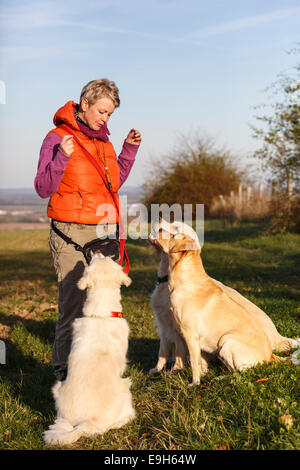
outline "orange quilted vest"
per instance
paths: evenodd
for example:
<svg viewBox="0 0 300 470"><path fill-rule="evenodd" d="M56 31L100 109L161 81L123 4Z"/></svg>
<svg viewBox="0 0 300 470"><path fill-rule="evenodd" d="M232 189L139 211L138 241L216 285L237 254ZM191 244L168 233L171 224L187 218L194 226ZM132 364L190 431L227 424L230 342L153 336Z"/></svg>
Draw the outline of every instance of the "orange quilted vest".
<svg viewBox="0 0 300 470"><path fill-rule="evenodd" d="M74 147L74 151L66 167L65 172L57 191L49 200L47 214L49 218L65 222L72 222L86 224L111 223L119 222L118 215L112 195L110 194L97 170L84 154L77 142L73 139ZM54 117L54 124L58 126L65 123L76 135L80 142L85 148L95 159L104 171L104 156L110 179L112 185L112 189L119 203L117 192L119 188L120 173L114 149L112 144L95 138L91 138L85 135L79 128L74 115L74 108L76 105L73 101L69 101L61 108L57 112ZM49 132L56 132L61 137L68 134L67 130L57 127Z"/></svg>

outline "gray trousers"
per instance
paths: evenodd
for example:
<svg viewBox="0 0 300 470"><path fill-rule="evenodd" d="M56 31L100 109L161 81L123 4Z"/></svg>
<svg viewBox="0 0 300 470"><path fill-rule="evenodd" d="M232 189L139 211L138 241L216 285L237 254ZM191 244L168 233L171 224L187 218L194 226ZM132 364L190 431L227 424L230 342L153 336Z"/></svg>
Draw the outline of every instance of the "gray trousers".
<svg viewBox="0 0 300 470"><path fill-rule="evenodd" d="M56 326L52 357L52 365L54 369L54 374L57 380L64 380L67 374L68 357L71 349L72 339L72 325L74 320L78 317L82 316L82 309L86 296L86 292L81 290L77 287L77 283L82 276L85 268L87 265L82 252L75 250L74 246L67 243L51 229L49 239L49 244L58 281L58 318ZM111 233L110 226L91 225L60 222L56 221L55 224L58 228L61 231L75 242L82 246L86 243L100 237L107 235L107 229ZM111 227L115 231L115 226L113 223Z"/></svg>

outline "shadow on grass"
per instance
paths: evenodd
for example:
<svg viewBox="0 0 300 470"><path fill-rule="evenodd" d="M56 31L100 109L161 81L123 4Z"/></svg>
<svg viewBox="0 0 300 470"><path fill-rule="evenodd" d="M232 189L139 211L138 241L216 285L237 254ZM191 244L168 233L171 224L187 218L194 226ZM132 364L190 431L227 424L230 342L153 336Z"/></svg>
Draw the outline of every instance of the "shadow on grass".
<svg viewBox="0 0 300 470"><path fill-rule="evenodd" d="M300 259L300 254L293 254L287 255L276 265L266 265L265 261L261 264L259 257L252 259L247 263L246 259L233 258L234 264L228 265L228 255L222 260L222 253L218 257L210 253L204 253L202 257L204 267L207 273L215 279L229 285L237 281L242 281L250 286L253 285L263 286L265 291L267 284L276 286L276 288L269 290L268 295L276 297L284 295L293 298L295 294L291 291L298 290L299 295Z"/></svg>
<svg viewBox="0 0 300 470"><path fill-rule="evenodd" d="M233 225L226 221L219 220L217 221L208 221L205 230L204 239L204 243L207 242L211 243L222 242L231 243L242 240L251 238L255 238L262 234L266 224L264 222L256 223L244 223L241 225ZM214 227L216 224L216 228Z"/></svg>
<svg viewBox="0 0 300 470"><path fill-rule="evenodd" d="M130 299L131 294L137 294L142 297L149 294L149 301L150 299L150 293L154 290L156 282L157 276L156 272L154 270L150 269L146 271L141 269L137 269L128 274L131 279L132 279L132 283L128 289L122 288L122 298Z"/></svg>
<svg viewBox="0 0 300 470"><path fill-rule="evenodd" d="M50 282L56 281L56 276L51 256L43 251L23 252L17 251L12 258L12 254L5 255L3 253L0 257L0 266L3 266L0 270L0 282L5 281L38 280Z"/></svg>
<svg viewBox="0 0 300 470"><path fill-rule="evenodd" d="M141 338L133 337L129 339L129 345L128 352L127 356L130 364L135 366L139 369L144 373L148 373L148 371L156 365L158 355L159 347L159 339L145 338Z"/></svg>
<svg viewBox="0 0 300 470"><path fill-rule="evenodd" d="M25 355L11 340L5 340L7 361L6 365L0 366L1 375L3 380L9 384L11 389L11 397L19 404L29 407L35 413L40 413L46 416L54 411L54 404L51 391L51 388L55 381L50 364L43 364L37 359L29 355Z"/></svg>
<svg viewBox="0 0 300 470"><path fill-rule="evenodd" d="M36 320L29 318L25 318L21 316L14 314L8 315L0 313L0 321L1 325L4 325L9 327L13 327L19 324L23 324L30 334L31 333L37 337L43 342L50 342L50 343L54 341L55 330L56 320L47 318L47 319Z"/></svg>

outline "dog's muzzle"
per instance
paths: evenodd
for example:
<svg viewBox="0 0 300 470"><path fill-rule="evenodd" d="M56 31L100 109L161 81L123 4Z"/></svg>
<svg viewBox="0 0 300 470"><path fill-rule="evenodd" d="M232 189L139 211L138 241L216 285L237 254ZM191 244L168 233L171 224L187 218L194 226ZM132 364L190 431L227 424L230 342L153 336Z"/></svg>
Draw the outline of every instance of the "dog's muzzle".
<svg viewBox="0 0 300 470"><path fill-rule="evenodd" d="M156 238L153 237L151 233L150 233L148 237L148 239L149 243L153 245L157 250L161 251L161 247L156 239Z"/></svg>

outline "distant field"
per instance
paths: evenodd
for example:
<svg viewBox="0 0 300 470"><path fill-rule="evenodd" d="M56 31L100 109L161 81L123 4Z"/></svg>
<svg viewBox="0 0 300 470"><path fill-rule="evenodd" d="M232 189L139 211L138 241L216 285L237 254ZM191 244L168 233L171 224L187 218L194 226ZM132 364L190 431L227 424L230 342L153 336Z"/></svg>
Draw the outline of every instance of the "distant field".
<svg viewBox="0 0 300 470"><path fill-rule="evenodd" d="M9 222L5 223L0 223L0 232L11 232L15 231L32 230L44 230L49 228L49 222L45 223L33 223L27 222L29 223L23 222Z"/></svg>
<svg viewBox="0 0 300 470"><path fill-rule="evenodd" d="M46 228L48 223L47 210L48 199L44 199L40 198L33 188L9 189L0 189L0 231L30 229ZM124 198L126 195L126 202L128 206L135 203L139 202L141 197L142 191L142 187L121 187L119 194Z"/></svg>
<svg viewBox="0 0 300 470"><path fill-rule="evenodd" d="M241 373L228 371L220 364L213 364L199 387L187 388L191 378L190 366L175 375L163 374L149 377L147 371L156 364L159 342L149 302L150 295L155 285L159 254L146 242L128 240L126 244L130 259L132 286L122 289L124 312L131 330L128 356L129 364L126 374L132 378L133 401L137 414L136 419L119 430L110 431L104 435L80 439L71 449L159 449L182 450L200 449L287 450L300 449L300 423L299 390L300 366L284 363L261 365ZM13 231L0 232L0 337L6 344L7 364L0 366L0 449L47 449L42 440L42 433L55 419L54 405L50 389L54 381L50 361L57 311L57 283L48 247L48 230ZM235 288L269 314L281 334L291 337L300 337L300 236L295 234L277 235L263 235L263 225L251 223L234 227L224 225L223 221L207 221L205 228L205 241L202 254L204 266L209 275Z"/></svg>

